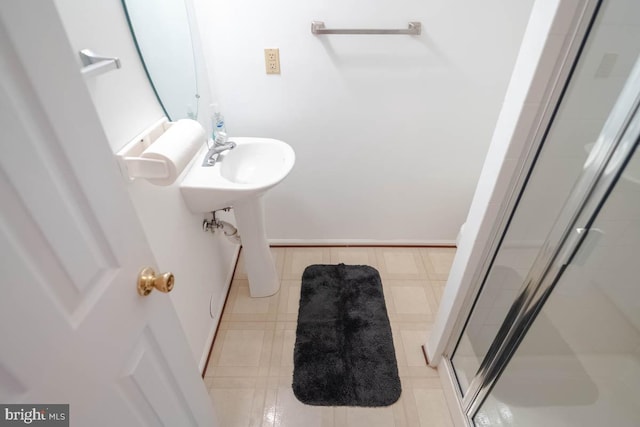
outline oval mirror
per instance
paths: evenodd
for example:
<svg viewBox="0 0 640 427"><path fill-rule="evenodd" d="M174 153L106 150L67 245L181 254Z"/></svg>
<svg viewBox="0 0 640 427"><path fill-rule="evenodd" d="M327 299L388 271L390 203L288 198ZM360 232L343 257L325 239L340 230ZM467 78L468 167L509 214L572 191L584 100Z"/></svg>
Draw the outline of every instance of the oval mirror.
<svg viewBox="0 0 640 427"><path fill-rule="evenodd" d="M165 0L149 2L148 0L122 0L129 25L133 34L134 40L148 77L167 117L172 121L184 118L197 119L198 97L196 71L191 34L186 6L183 0Z"/></svg>

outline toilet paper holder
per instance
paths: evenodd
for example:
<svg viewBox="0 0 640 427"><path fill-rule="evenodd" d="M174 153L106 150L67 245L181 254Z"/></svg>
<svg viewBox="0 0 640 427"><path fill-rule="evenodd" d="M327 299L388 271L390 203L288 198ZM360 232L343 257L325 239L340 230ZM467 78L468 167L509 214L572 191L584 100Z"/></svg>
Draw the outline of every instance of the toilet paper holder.
<svg viewBox="0 0 640 427"><path fill-rule="evenodd" d="M139 156L165 132L175 123L169 121L165 116L138 135L128 143L116 154L122 175L130 181L140 178L148 179L161 178L167 177L169 173L168 165L162 160L143 158Z"/></svg>

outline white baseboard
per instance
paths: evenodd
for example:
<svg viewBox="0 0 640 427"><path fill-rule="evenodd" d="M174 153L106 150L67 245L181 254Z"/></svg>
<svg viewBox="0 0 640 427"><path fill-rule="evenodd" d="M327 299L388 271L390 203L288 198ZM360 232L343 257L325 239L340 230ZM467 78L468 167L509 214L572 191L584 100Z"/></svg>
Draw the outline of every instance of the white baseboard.
<svg viewBox="0 0 640 427"><path fill-rule="evenodd" d="M365 239L269 239L270 246L443 246L452 247L457 244L455 240L387 240Z"/></svg>
<svg viewBox="0 0 640 427"><path fill-rule="evenodd" d="M199 363L199 370L201 374L203 374L209 355L210 351L221 316L226 298L220 298L214 310L211 306L210 309L213 317L212 319L212 323L208 338L205 344L203 354ZM224 290L222 294L225 296L227 295L232 281L235 268L240 252L241 246L237 245L231 266L228 273Z"/></svg>

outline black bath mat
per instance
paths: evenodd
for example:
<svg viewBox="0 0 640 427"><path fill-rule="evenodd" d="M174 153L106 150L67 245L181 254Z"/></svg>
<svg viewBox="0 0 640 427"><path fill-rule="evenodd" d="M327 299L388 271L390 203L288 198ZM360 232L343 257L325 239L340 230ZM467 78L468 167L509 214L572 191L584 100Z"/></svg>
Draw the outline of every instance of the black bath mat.
<svg viewBox="0 0 640 427"><path fill-rule="evenodd" d="M301 402L312 405L329 406L360 406L371 407L392 405L400 397L401 389L391 331L386 309L380 277L376 269L368 266L338 265L312 265L306 268L303 275L294 354L293 392Z"/></svg>

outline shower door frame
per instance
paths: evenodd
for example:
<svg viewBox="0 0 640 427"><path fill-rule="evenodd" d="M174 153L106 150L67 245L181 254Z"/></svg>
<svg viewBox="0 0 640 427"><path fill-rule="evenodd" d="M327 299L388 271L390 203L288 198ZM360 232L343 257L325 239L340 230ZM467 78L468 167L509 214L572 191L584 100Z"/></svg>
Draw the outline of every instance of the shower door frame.
<svg viewBox="0 0 640 427"><path fill-rule="evenodd" d="M603 130L586 163L585 168L540 251L526 279L519 296L513 305L470 387L475 394L467 396L467 416L472 419L511 358L552 291L589 233L592 224L640 142L640 59L636 65L611 113Z"/></svg>
<svg viewBox="0 0 640 427"><path fill-rule="evenodd" d="M496 221L489 235L484 251L481 256L482 260L475 272L473 280L475 286L468 291L464 302L455 322L444 350L442 363L450 357L453 353L471 312L474 304L499 248L512 216L530 175L569 82L585 43L599 7L603 0L587 0L581 10L576 13L581 16L568 32L572 34L560 63L549 79L551 83L544 105L541 109L540 118L531 126L534 130L531 137L524 144L528 146L523 151L523 159L517 167L508 192L496 217Z"/></svg>
<svg viewBox="0 0 640 427"><path fill-rule="evenodd" d="M463 396L451 360L502 241L545 139L549 131L582 52L602 1L586 2L563 63L559 68L545 108L517 179L505 203L485 251L484 261L476 273L475 288L469 295L447 344L442 362L446 377L451 381L459 404L469 425L473 425L473 418L512 356L557 281L588 233L590 223L588 218L594 218L602 201L615 183L626 162L617 165L614 171L604 169L610 165L613 156L621 155L628 159L633 153L637 139L632 143L621 143L622 137L628 137L627 131L634 127L640 130L640 68L636 65L605 126L604 135L614 129L614 137L607 140L600 137L590 156L591 164L581 175L558 220L554 225L526 279L525 283L471 383Z"/></svg>
<svg viewBox="0 0 640 427"><path fill-rule="evenodd" d="M473 418L505 368L553 289L588 234L592 223L640 142L640 61L638 61L612 111L578 181L541 249L527 277L518 297L515 301L462 401L468 423L472 423ZM447 357L448 369L453 370L451 359Z"/></svg>

